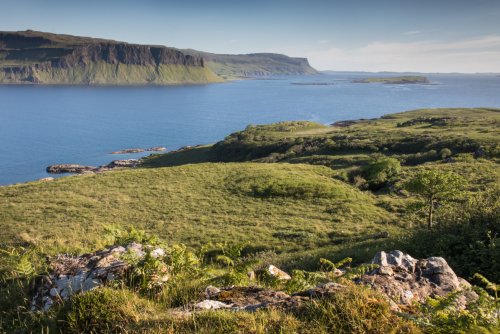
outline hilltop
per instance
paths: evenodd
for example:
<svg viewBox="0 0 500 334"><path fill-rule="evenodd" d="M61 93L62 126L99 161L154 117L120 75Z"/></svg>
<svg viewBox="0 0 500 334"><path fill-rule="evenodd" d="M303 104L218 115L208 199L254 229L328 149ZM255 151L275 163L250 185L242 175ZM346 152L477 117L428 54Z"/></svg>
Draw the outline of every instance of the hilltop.
<svg viewBox="0 0 500 334"><path fill-rule="evenodd" d="M21 32L0 32L0 83L63 84L109 84L116 85L139 84L163 84L220 82L227 78L244 77L278 74L308 74L316 72L309 65L306 59L292 58L283 55L269 54L234 55L218 55L190 50L180 50L170 47L132 44L111 40L47 33L28 30Z"/></svg>

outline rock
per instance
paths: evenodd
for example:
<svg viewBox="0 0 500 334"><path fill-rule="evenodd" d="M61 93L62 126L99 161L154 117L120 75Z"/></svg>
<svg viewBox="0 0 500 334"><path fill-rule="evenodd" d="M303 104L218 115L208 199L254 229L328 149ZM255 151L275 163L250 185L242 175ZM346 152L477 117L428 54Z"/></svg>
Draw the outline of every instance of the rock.
<svg viewBox="0 0 500 334"><path fill-rule="evenodd" d="M126 168L134 168L140 165L140 161L137 159L126 159L122 160L115 160L106 165L97 167L91 166L87 166L75 164L66 164L52 165L47 167L46 170L48 173L57 174L66 173L85 174L89 174L100 173L108 171L115 169Z"/></svg>
<svg viewBox="0 0 500 334"><path fill-rule="evenodd" d="M236 286L217 288L210 285L205 291L205 300L192 304L192 308L197 309L218 309L223 308L238 311L254 311L267 308L277 308L286 310L297 309L305 301L315 298L323 298L335 293L346 286L336 283L331 282L329 283L320 285L315 288L291 295L281 291L276 291L271 289L256 287L234 287Z"/></svg>
<svg viewBox="0 0 500 334"><path fill-rule="evenodd" d="M126 159L122 160L114 160L107 165L103 167L110 168L120 168L118 167L125 168L123 167L129 168L133 168L138 166L139 162L139 160L137 159Z"/></svg>
<svg viewBox="0 0 500 334"><path fill-rule="evenodd" d="M396 250L386 253L383 251L377 253L373 259L371 263L373 264L377 264L381 266L387 266L389 265L398 267L402 267L411 272L415 271L415 265L417 261L409 255L402 252L398 250Z"/></svg>
<svg viewBox="0 0 500 334"><path fill-rule="evenodd" d="M267 270L268 273L272 276L277 278L281 280L290 280L291 278L291 276L287 273L281 270L273 265L270 265Z"/></svg>
<svg viewBox="0 0 500 334"><path fill-rule="evenodd" d="M86 171L92 171L96 169L96 167L90 166L85 166L77 164L59 164L57 165L52 165L47 167L46 170L49 173L55 174L70 173L82 173Z"/></svg>
<svg viewBox="0 0 500 334"><path fill-rule="evenodd" d="M140 153L146 151L145 149L138 148L134 148L132 149L126 149L112 152L109 154L127 154Z"/></svg>
<svg viewBox="0 0 500 334"><path fill-rule="evenodd" d="M205 290L205 296L207 299L211 299L217 297L221 290L216 287L212 286L208 286Z"/></svg>
<svg viewBox="0 0 500 334"><path fill-rule="evenodd" d="M152 249L137 243L131 243L125 246L115 246L92 253L75 256L64 254L58 255L49 259L49 274L42 277L37 283L35 287L35 293L32 299L32 310L48 310L50 306L62 300L66 300L72 295L76 293L90 291L104 285L109 281L122 278L130 266L128 262L121 258L122 256L132 254L139 260L145 257L147 251L151 249L151 254L155 254L161 256L165 254L164 250L160 248L156 248ZM161 285L170 278L165 266L165 270L161 270L151 280L153 285Z"/></svg>
<svg viewBox="0 0 500 334"><path fill-rule="evenodd" d="M199 302L194 305L195 309L208 310L224 309L232 307L230 306L232 305L228 305L219 301L213 300L206 300Z"/></svg>
<svg viewBox="0 0 500 334"><path fill-rule="evenodd" d="M152 152L157 151L155 152L162 151L166 151L166 147L152 147L145 150L148 151L154 151Z"/></svg>
<svg viewBox="0 0 500 334"><path fill-rule="evenodd" d="M339 277L344 275L345 274L345 270L340 269L336 268L334 268L333 272L332 270L333 277Z"/></svg>
<svg viewBox="0 0 500 334"><path fill-rule="evenodd" d="M40 182L49 182L54 180L54 178L52 177L47 177L39 179Z"/></svg>
<svg viewBox="0 0 500 334"><path fill-rule="evenodd" d="M466 281L456 276L456 275L444 259L440 257L434 257L418 260L413 258L409 255L397 250L387 253L382 251L376 254L372 261L373 264L378 264L380 267L361 277L360 282L371 285L372 287L386 295L392 301L400 305L409 305L416 301L421 303L425 303L428 297L444 296L451 292L458 291L463 291L463 297L459 298L457 307L464 308L466 304L470 303L478 298L477 294L471 291L466 290L471 286Z"/></svg>

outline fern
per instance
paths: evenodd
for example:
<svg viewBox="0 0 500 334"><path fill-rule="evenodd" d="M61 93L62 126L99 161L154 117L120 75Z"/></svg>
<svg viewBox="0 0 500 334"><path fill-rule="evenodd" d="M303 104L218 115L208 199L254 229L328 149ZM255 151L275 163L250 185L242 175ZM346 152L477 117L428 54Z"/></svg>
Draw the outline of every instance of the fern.
<svg viewBox="0 0 500 334"><path fill-rule="evenodd" d="M230 257L223 255L219 255L216 257L216 261L219 263L228 267L234 267L234 262Z"/></svg>
<svg viewBox="0 0 500 334"><path fill-rule="evenodd" d="M363 264L355 268L350 268L343 277L349 279L354 279L374 270L374 269L379 268L379 265L375 264Z"/></svg>
<svg viewBox="0 0 500 334"><path fill-rule="evenodd" d="M17 275L22 277L26 277L28 278L33 276L35 272L35 268L31 260L31 254L28 252L19 256L15 264L14 270Z"/></svg>

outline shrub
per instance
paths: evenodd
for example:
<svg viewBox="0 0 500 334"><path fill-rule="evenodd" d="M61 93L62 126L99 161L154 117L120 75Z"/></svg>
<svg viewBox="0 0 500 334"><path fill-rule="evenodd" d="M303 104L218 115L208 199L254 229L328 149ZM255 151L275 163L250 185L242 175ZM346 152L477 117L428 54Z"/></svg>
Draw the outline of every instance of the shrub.
<svg viewBox="0 0 500 334"><path fill-rule="evenodd" d="M444 148L440 150L439 154L442 159L444 159L449 158L452 154L451 150L447 148Z"/></svg>
<svg viewBox="0 0 500 334"><path fill-rule="evenodd" d="M362 167L361 172L362 176L366 179L369 185L370 189L375 190L379 189L384 186L385 186L391 181L400 173L401 169L401 165L398 159L390 158L380 158L366 166Z"/></svg>

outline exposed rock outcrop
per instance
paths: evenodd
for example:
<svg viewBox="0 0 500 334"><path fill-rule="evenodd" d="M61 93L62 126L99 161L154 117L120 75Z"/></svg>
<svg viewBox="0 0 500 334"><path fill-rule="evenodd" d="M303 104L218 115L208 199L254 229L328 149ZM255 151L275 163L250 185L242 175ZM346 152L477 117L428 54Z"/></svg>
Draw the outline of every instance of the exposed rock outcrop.
<svg viewBox="0 0 500 334"><path fill-rule="evenodd" d="M397 250L387 253L382 251L376 254L371 263L381 266L371 272L362 276L359 282L367 284L386 295L397 304L404 305L409 305L415 301L424 303L428 297L442 297L452 292L465 290L470 287L469 283L463 279L458 277L444 259L440 257L432 257L425 259L418 260L413 258L409 255ZM464 308L467 303L477 299L477 295L473 292L467 290L458 302L460 308Z"/></svg>
<svg viewBox="0 0 500 334"><path fill-rule="evenodd" d="M77 164L60 164L48 166L46 169L47 172L53 174L58 174L69 173L82 174L103 173L101 172L109 171L114 169L127 168L133 168L137 167L141 162L137 159L126 159L122 160L115 160L106 165L100 166L98 167L81 165Z"/></svg>
<svg viewBox="0 0 500 334"><path fill-rule="evenodd" d="M323 298L335 293L346 286L335 283L328 283L320 285L315 288L290 295L282 291L258 287L224 287L219 289L211 286L207 287L205 295L208 298L202 301L193 303L191 308L195 310L218 309L229 309L239 311L255 311L259 309L268 308L294 309L300 306L302 302L306 301L312 298Z"/></svg>
<svg viewBox="0 0 500 334"><path fill-rule="evenodd" d="M130 264L122 257L127 254L140 260L144 258L148 250L153 257L160 257L166 255L162 248L147 247L137 243L132 243L125 246L115 246L96 252L79 256L73 256L65 254L58 255L49 259L50 274L40 278L36 287L36 291L32 300L32 310L48 310L53 304L66 300L72 295L76 293L89 291L117 278L122 278L125 272L129 269ZM169 277L166 271L163 276L157 278L159 285L166 281Z"/></svg>
<svg viewBox="0 0 500 334"><path fill-rule="evenodd" d="M394 311L400 311L402 307L410 305L415 302L425 303L429 297L443 297L450 293L459 292L455 302L457 309L463 309L479 297L469 288L470 284L456 275L443 258L435 257L418 260L397 250L388 253L378 252L371 263L379 265L376 269L355 279L356 283L370 286L384 295L391 304ZM131 243L125 246L115 246L96 252L79 256L59 255L49 259L50 273L38 280L32 302L32 310L47 310L55 303L68 299L74 293L90 291L116 279L122 279L128 270L135 268L126 259L131 256L140 262L148 253L155 258L163 258L166 253L162 248L147 246L136 243ZM347 288L348 278L343 278L339 281L321 284L313 288L292 294L281 291L255 286L238 286L220 287L208 286L200 299L177 311L187 313L194 311L224 309L239 311L253 311L269 307L287 310L297 309L305 300L327 298ZM167 265L151 276L151 283L154 287L163 285L170 277ZM266 268L270 275L283 280L291 279L290 275L273 266ZM340 272L338 276L343 276L346 272Z"/></svg>
<svg viewBox="0 0 500 334"><path fill-rule="evenodd" d="M126 149L112 152L109 154L128 154L146 152L155 152L164 151L167 149L164 147L152 147L150 148L138 148Z"/></svg>

